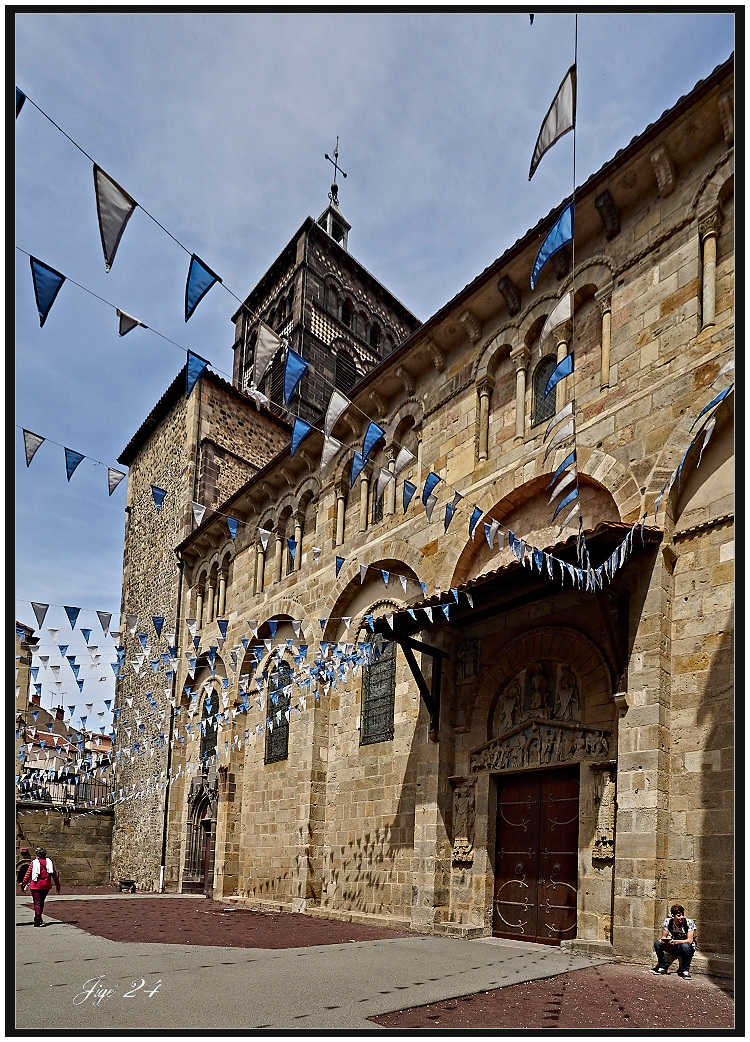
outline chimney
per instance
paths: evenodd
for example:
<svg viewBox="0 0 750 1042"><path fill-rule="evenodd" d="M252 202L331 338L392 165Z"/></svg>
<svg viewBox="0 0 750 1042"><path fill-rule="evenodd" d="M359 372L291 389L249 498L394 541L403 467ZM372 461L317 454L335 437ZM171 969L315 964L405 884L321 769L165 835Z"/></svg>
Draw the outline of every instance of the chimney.
<svg viewBox="0 0 750 1042"><path fill-rule="evenodd" d="M34 693L31 698L31 704L37 706L41 706L41 695L37 693Z"/></svg>
<svg viewBox="0 0 750 1042"><path fill-rule="evenodd" d="M59 706L54 709L56 721L62 721L64 716L64 710L62 706Z"/></svg>

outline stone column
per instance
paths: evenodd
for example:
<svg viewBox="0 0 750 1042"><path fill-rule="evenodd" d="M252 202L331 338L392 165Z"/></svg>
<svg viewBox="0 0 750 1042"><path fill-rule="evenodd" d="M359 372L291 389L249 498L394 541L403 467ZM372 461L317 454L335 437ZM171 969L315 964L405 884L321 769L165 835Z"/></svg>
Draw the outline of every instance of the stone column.
<svg viewBox="0 0 750 1042"><path fill-rule="evenodd" d="M702 219L699 225L699 233L701 238L703 255L702 284L703 288L702 307L702 328L715 323L717 241L721 222L721 215L717 210Z"/></svg>
<svg viewBox="0 0 750 1042"><path fill-rule="evenodd" d="M207 578L205 604L206 610L204 623L207 624L214 620L214 582L212 577Z"/></svg>
<svg viewBox="0 0 750 1042"><path fill-rule="evenodd" d="M525 403L527 370L530 353L528 348L524 343L515 347L511 352L510 356L516 367L516 401L515 406L516 416L515 442L523 441L525 428Z"/></svg>
<svg viewBox="0 0 750 1042"><path fill-rule="evenodd" d="M600 388L605 389L609 387L610 365L611 323L611 290L596 295L596 301L599 307L602 318L601 343L601 365Z"/></svg>
<svg viewBox="0 0 750 1042"><path fill-rule="evenodd" d="M335 545L337 546L342 544L344 540L344 525L346 497L346 487L343 483L336 486L336 522Z"/></svg>
<svg viewBox="0 0 750 1042"><path fill-rule="evenodd" d="M202 615L203 617L204 599L204 587L199 585L197 588L196 597L196 615L198 628L201 628L203 622Z"/></svg>
<svg viewBox="0 0 750 1042"><path fill-rule="evenodd" d="M557 346L556 354L558 364L567 357L572 334L572 322L564 322L554 332L555 342ZM571 377L567 377L559 382L556 387L557 394L556 401L556 411L559 411L572 397L569 387L572 378L572 374Z"/></svg>
<svg viewBox="0 0 750 1042"><path fill-rule="evenodd" d="M395 479L386 484L384 495L384 516L392 516L395 512L396 490L396 483ZM395 472L395 463L397 452L396 447L390 447L386 452L388 467L391 472Z"/></svg>
<svg viewBox="0 0 750 1042"><path fill-rule="evenodd" d="M283 574L283 551L284 541L281 533L275 532L275 548L274 571L274 582L280 582Z"/></svg>
<svg viewBox="0 0 750 1042"><path fill-rule="evenodd" d="M258 594L263 591L264 581L264 574L265 556L262 543L258 542L256 546L256 566L255 573L254 594Z"/></svg>
<svg viewBox="0 0 750 1042"><path fill-rule="evenodd" d="M219 574L218 601L217 616L223 618L225 612L226 592L227 571L223 568Z"/></svg>
<svg viewBox="0 0 750 1042"><path fill-rule="evenodd" d="M488 460L489 415L490 411L490 401L495 382L491 376L485 375L477 384L477 392L479 396L478 441L478 462Z"/></svg>
<svg viewBox="0 0 750 1042"><path fill-rule="evenodd" d="M296 547L293 571L299 571L301 567L301 561L302 557L301 550L302 537L303 515L299 512L294 515L294 539L296 543Z"/></svg>
<svg viewBox="0 0 750 1042"><path fill-rule="evenodd" d="M368 526L369 477L363 469L360 479L360 531L366 531Z"/></svg>

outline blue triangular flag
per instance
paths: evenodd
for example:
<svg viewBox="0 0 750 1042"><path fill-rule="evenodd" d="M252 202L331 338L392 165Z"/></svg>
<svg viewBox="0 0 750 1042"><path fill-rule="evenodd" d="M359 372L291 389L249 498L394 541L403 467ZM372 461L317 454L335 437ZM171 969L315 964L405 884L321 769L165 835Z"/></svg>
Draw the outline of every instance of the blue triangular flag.
<svg viewBox="0 0 750 1042"><path fill-rule="evenodd" d="M449 615L450 605L448 604L443 604L445 605L441 605L442 610L447 620L448 618L449 620Z"/></svg>
<svg viewBox="0 0 750 1042"><path fill-rule="evenodd" d="M141 643L143 648L145 649L148 641L148 635L145 633L138 633L137 635Z"/></svg>
<svg viewBox="0 0 750 1042"><path fill-rule="evenodd" d="M386 570L381 570L381 572L385 586L388 587L390 572Z"/></svg>
<svg viewBox="0 0 750 1042"><path fill-rule="evenodd" d="M433 472L430 472L423 488L422 499L423 505L426 505L428 499L436 485L441 480L439 476Z"/></svg>
<svg viewBox="0 0 750 1042"><path fill-rule="evenodd" d="M26 630L26 626L17 624L16 627L16 631L19 641L23 641Z"/></svg>
<svg viewBox="0 0 750 1042"><path fill-rule="evenodd" d="M200 356L189 350L187 352L186 379L186 396L189 396L193 387L209 363Z"/></svg>
<svg viewBox="0 0 750 1042"><path fill-rule="evenodd" d="M85 643L88 645L91 633L91 629L87 629L81 628L80 631L84 638Z"/></svg>
<svg viewBox="0 0 750 1042"><path fill-rule="evenodd" d="M312 428L308 422L296 416L294 422L291 443L290 455L294 455L296 450Z"/></svg>
<svg viewBox="0 0 750 1042"><path fill-rule="evenodd" d="M361 472L367 460L360 453L355 450L351 465L350 480L350 487L353 485L357 477Z"/></svg>
<svg viewBox="0 0 750 1042"><path fill-rule="evenodd" d="M444 523L444 532L447 532L449 526L453 516L455 512L455 507L450 503L446 503L446 509Z"/></svg>
<svg viewBox="0 0 750 1042"><path fill-rule="evenodd" d="M364 438L363 445L362 455L365 461L367 460L371 451L374 446L384 435L383 429L374 422L370 422Z"/></svg>
<svg viewBox="0 0 750 1042"><path fill-rule="evenodd" d="M566 496L565 496L556 509L552 520L554 521L555 517L559 514L562 509L578 496L578 488L576 487Z"/></svg>
<svg viewBox="0 0 750 1042"><path fill-rule="evenodd" d="M272 638L275 638L278 626L278 620L270 620L268 623Z"/></svg>
<svg viewBox="0 0 750 1042"><path fill-rule="evenodd" d="M289 405L290 400L298 384L308 367L308 363L296 352L289 347L287 354L283 384L283 392L285 405Z"/></svg>
<svg viewBox="0 0 750 1042"><path fill-rule="evenodd" d="M23 104L26 99L25 94L16 86L16 118L17 118L22 108Z"/></svg>
<svg viewBox="0 0 750 1042"><path fill-rule="evenodd" d="M404 482L403 495L403 510L406 511L416 491L416 485L406 479Z"/></svg>
<svg viewBox="0 0 750 1042"><path fill-rule="evenodd" d="M239 523L237 519L227 516L226 519L229 532L232 539L235 540L237 532Z"/></svg>
<svg viewBox="0 0 750 1042"><path fill-rule="evenodd" d="M67 480L69 481L76 468L85 457L84 455L72 450L65 448L65 456Z"/></svg>
<svg viewBox="0 0 750 1042"><path fill-rule="evenodd" d="M321 632L324 632L327 620L328 619L320 619L317 621L319 621L321 628ZM321 644L321 650L323 650L323 644Z"/></svg>
<svg viewBox="0 0 750 1042"><path fill-rule="evenodd" d="M77 684L79 688L79 691L83 692L84 680L77 680ZM83 717L82 720L83 722Z"/></svg>
<svg viewBox="0 0 750 1042"><path fill-rule="evenodd" d="M160 511L164 498L166 494L166 490L157 487L152 485L151 487L153 499L158 513Z"/></svg>
<svg viewBox="0 0 750 1042"><path fill-rule="evenodd" d="M691 426L691 431L700 418L707 412L722 401L729 393L734 388L734 383L721 392L710 402L703 408Z"/></svg>
<svg viewBox="0 0 750 1042"><path fill-rule="evenodd" d="M534 289L537 280L544 266L551 257L573 239L574 231L574 204L570 203L563 211L553 227L546 237L538 253L533 266L531 277L531 288Z"/></svg>
<svg viewBox="0 0 750 1042"><path fill-rule="evenodd" d="M40 318L40 327L43 326L53 303L65 279L64 275L35 258L31 256L30 261L36 302Z"/></svg>
<svg viewBox="0 0 750 1042"><path fill-rule="evenodd" d="M336 575L337 577L344 562L345 558L337 556L336 559Z"/></svg>
<svg viewBox="0 0 750 1042"><path fill-rule="evenodd" d="M472 514L469 524L469 532L470 540L473 536L473 533L479 520L482 515L482 511L479 507L475 507Z"/></svg>
<svg viewBox="0 0 750 1042"><path fill-rule="evenodd" d="M196 307L215 282L222 282L221 278L205 265L197 256L192 254L186 285L185 300L185 321L188 321Z"/></svg>
<svg viewBox="0 0 750 1042"><path fill-rule="evenodd" d="M290 554L294 562L296 555L297 541L291 538L287 538L287 542Z"/></svg>
<svg viewBox="0 0 750 1042"><path fill-rule="evenodd" d="M58 648L62 657L64 657L65 656L69 646L67 645L58 645Z"/></svg>
<svg viewBox="0 0 750 1042"><path fill-rule="evenodd" d="M226 636L228 624L228 620L224 619L217 619L217 625L220 631L222 638L226 640Z"/></svg>
<svg viewBox="0 0 750 1042"><path fill-rule="evenodd" d="M163 626L164 621L164 617L152 617L152 621L158 638L160 637Z"/></svg>
<svg viewBox="0 0 750 1042"><path fill-rule="evenodd" d="M573 450L563 461L558 467L553 475L552 479L547 488L548 491L556 481L559 475L569 466L576 461L576 450Z"/></svg>
<svg viewBox="0 0 750 1042"><path fill-rule="evenodd" d="M75 607L65 606L64 609L71 625L71 629L75 629L75 624L79 614L81 608Z"/></svg>
<svg viewBox="0 0 750 1042"><path fill-rule="evenodd" d="M552 391L559 381L573 372L574 364L574 355L572 352L559 362L555 369L549 377L544 393L545 397Z"/></svg>

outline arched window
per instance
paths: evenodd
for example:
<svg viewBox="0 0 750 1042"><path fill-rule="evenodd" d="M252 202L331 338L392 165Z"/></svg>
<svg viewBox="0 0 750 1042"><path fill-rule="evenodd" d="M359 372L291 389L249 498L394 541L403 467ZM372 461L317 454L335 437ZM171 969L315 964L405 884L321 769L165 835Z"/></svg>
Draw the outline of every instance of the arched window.
<svg viewBox="0 0 750 1042"><path fill-rule="evenodd" d="M376 351L380 348L382 337L382 333L380 327L374 323L370 330L369 339L370 346Z"/></svg>
<svg viewBox="0 0 750 1042"><path fill-rule="evenodd" d="M372 504L372 508L371 515L373 524L379 523L383 518L383 510L384 492L378 500L377 495L377 488L378 482L377 477L374 477L370 486L370 500Z"/></svg>
<svg viewBox="0 0 750 1042"><path fill-rule="evenodd" d="M342 305L341 312L341 320L343 324L349 328L352 328L353 320L353 306L351 300L345 299Z"/></svg>
<svg viewBox="0 0 750 1042"><path fill-rule="evenodd" d="M549 355L542 358L536 367L533 378L532 424L536 425L554 416L556 409L556 389L554 389L545 397L545 389L550 376L558 364L555 356Z"/></svg>
<svg viewBox="0 0 750 1042"><path fill-rule="evenodd" d="M360 735L360 744L363 745L392 740L394 736L394 711L396 654L395 643L388 641L383 645L373 645L373 662L363 670L362 689L362 705ZM379 655L377 651L377 647L383 647Z"/></svg>
<svg viewBox="0 0 750 1042"><path fill-rule="evenodd" d="M279 762L288 758L290 690L292 679L292 671L288 663L283 660L269 674L268 685L265 757L265 764Z"/></svg>
<svg viewBox="0 0 750 1042"><path fill-rule="evenodd" d="M202 713L200 751L201 760L204 761L216 752L218 731L218 721L216 717L218 710L218 695L215 689L211 688L204 701Z"/></svg>
<svg viewBox="0 0 750 1042"><path fill-rule="evenodd" d="M334 384L336 388L345 394L349 393L357 381L357 371L352 357L345 351L338 351L336 356Z"/></svg>

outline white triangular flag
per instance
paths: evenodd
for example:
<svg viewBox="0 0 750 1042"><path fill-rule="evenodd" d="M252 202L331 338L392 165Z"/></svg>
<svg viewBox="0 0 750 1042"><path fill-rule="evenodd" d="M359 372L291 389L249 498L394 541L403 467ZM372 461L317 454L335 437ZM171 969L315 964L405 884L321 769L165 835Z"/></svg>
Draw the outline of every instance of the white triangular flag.
<svg viewBox="0 0 750 1042"><path fill-rule="evenodd" d="M282 345L282 340L271 328L261 321L259 324L257 342L256 340L253 374L253 384L258 387L271 361Z"/></svg>
<svg viewBox="0 0 750 1042"><path fill-rule="evenodd" d="M535 146L530 166L529 179L530 181L543 155L566 133L574 128L575 124L576 96L576 66L572 65L566 74L557 92L543 121Z"/></svg>
<svg viewBox="0 0 750 1042"><path fill-rule="evenodd" d="M572 292L567 292L560 300L548 317L543 327L539 342L542 346L548 334L552 333L554 329L570 319L572 315Z"/></svg>
<svg viewBox="0 0 750 1042"><path fill-rule="evenodd" d="M206 509L205 505L203 505L197 502L193 501L191 505L194 519L197 526L201 525Z"/></svg>
<svg viewBox="0 0 750 1042"><path fill-rule="evenodd" d="M330 437L336 422L351 403L349 399L338 390L334 390L331 395L324 422L324 431L325 435Z"/></svg>

